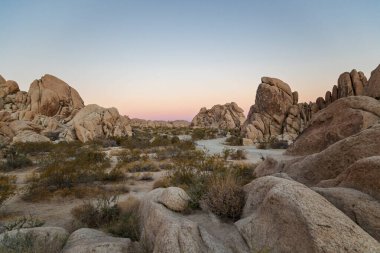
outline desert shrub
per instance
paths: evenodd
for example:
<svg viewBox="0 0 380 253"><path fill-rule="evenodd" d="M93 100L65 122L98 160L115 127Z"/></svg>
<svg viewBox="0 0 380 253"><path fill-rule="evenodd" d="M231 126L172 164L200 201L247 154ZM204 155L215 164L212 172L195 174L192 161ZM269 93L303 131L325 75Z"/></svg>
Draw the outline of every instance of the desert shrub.
<svg viewBox="0 0 380 253"><path fill-rule="evenodd" d="M227 138L225 142L227 145L234 146L242 146L243 144L243 139L241 137L237 136L231 136Z"/></svg>
<svg viewBox="0 0 380 253"><path fill-rule="evenodd" d="M251 181L255 179L254 172L254 171L257 166L257 164L249 163L233 163L231 167L231 172L241 185L244 185L250 183Z"/></svg>
<svg viewBox="0 0 380 253"><path fill-rule="evenodd" d="M127 164L122 167L126 172L151 172L158 171L160 170L157 164L151 161L138 161L131 163Z"/></svg>
<svg viewBox="0 0 380 253"><path fill-rule="evenodd" d="M98 199L97 199L95 203L87 202L77 207L73 208L71 212L74 217L79 221L85 225L91 228L98 228L102 226L107 225L116 220L120 213L120 209L117 205L117 196L109 197L104 196Z"/></svg>
<svg viewBox="0 0 380 253"><path fill-rule="evenodd" d="M14 183L15 179L15 177L0 175L0 205L7 199L15 193L16 187Z"/></svg>
<svg viewBox="0 0 380 253"><path fill-rule="evenodd" d="M288 141L284 140L273 139L270 143L270 148L273 149L287 149L289 145L288 146Z"/></svg>
<svg viewBox="0 0 380 253"><path fill-rule="evenodd" d="M193 140L200 140L205 139L206 135L206 131L205 129L197 128L193 130L192 135L191 135Z"/></svg>
<svg viewBox="0 0 380 253"><path fill-rule="evenodd" d="M242 187L233 175L227 175L222 177L213 177L210 181L207 191L207 193L203 196L202 201L208 208L211 212L220 217L224 218L228 218L233 220L237 220L241 215L244 206L245 200L245 194Z"/></svg>
<svg viewBox="0 0 380 253"><path fill-rule="evenodd" d="M239 149L234 151L230 154L230 158L233 160L243 160L247 158L246 156L246 152L243 150Z"/></svg>
<svg viewBox="0 0 380 253"><path fill-rule="evenodd" d="M277 138L273 138L266 142L262 142L256 145L257 148L260 149L287 149L289 145L287 140L278 140Z"/></svg>
<svg viewBox="0 0 380 253"><path fill-rule="evenodd" d="M31 215L27 216L23 216L13 221L11 221L4 225L4 226L7 231L16 230L14 229L28 228L39 227L43 225L44 223L45 222Z"/></svg>
<svg viewBox="0 0 380 253"><path fill-rule="evenodd" d="M125 177L124 173L119 169L118 168L114 168L108 173L104 173L103 178L102 176L102 181L111 181L111 182L115 181L119 181L124 179Z"/></svg>
<svg viewBox="0 0 380 253"><path fill-rule="evenodd" d="M222 156L214 155L210 156L200 151L191 151L183 154L173 159L173 168L167 172L165 177L155 182L153 188L175 186L182 188L188 193L191 199L189 205L192 209L196 209L200 207L201 201L210 197L216 191L215 187L219 187L220 191L225 195L218 196L218 200L226 201L224 208L228 211L214 211L220 216L225 218L236 219L239 213L235 209L235 206L229 207L229 205L235 204L234 200L239 203L236 207L238 211L240 207L240 202L242 194L241 187L254 179L253 172L256 166L252 164L239 164L228 162ZM220 204L216 200L215 205ZM230 191L231 196L226 194Z"/></svg>
<svg viewBox="0 0 380 253"><path fill-rule="evenodd" d="M24 142L26 143L19 142L21 143L16 143L12 145L13 147L18 153L26 155L26 154L35 155L39 153L44 153L52 151L55 147L56 144L51 143L47 142Z"/></svg>
<svg viewBox="0 0 380 253"><path fill-rule="evenodd" d="M95 181L104 181L112 179L115 179L116 174L108 174L105 169L110 166L109 160L104 153L98 151L92 148L87 148L83 147L76 150L74 154L59 153L51 152L42 165L40 171L34 174L30 180L27 193L23 198L31 200L38 196L39 197L60 190L73 188L81 184L91 183Z"/></svg>
<svg viewBox="0 0 380 253"><path fill-rule="evenodd" d="M122 151L118 157L118 166L122 165L123 164L132 162L141 160L142 156L142 151L138 149L134 149L132 150L124 150L123 153Z"/></svg>
<svg viewBox="0 0 380 253"><path fill-rule="evenodd" d="M73 208L71 212L75 219L76 219L84 225L91 228L99 228L116 236L125 237L130 239L136 241L140 238L139 216L138 212L140 201L134 197L130 197L125 201L117 203L117 197L114 196L110 198L106 197L99 198L95 203L87 202L77 207Z"/></svg>
<svg viewBox="0 0 380 253"><path fill-rule="evenodd" d="M50 239L45 239L43 240L38 238L37 235L32 232L23 233L17 232L15 236L10 236L6 233L0 242L0 253L58 253L62 251L61 247L62 247L61 243L51 243L58 240L63 242L62 238L57 237L57 236Z"/></svg>
<svg viewBox="0 0 380 253"><path fill-rule="evenodd" d="M143 173L140 175L139 175L138 179L142 181L150 181L154 180L153 174L149 172L145 172Z"/></svg>
<svg viewBox="0 0 380 253"><path fill-rule="evenodd" d="M3 171L9 171L13 170L18 169L32 165L32 161L14 147L12 146L5 150L5 162L0 163L0 169Z"/></svg>
<svg viewBox="0 0 380 253"><path fill-rule="evenodd" d="M230 155L233 151L232 149L225 148L224 150L223 148L222 155L222 156L224 159L225 160L229 159Z"/></svg>
<svg viewBox="0 0 380 253"><path fill-rule="evenodd" d="M118 203L118 207L120 208L120 214L118 218L107 227L107 231L112 234L116 236L124 237L129 238L134 241L139 240L140 236L139 212L140 201L133 197L129 197L126 201Z"/></svg>

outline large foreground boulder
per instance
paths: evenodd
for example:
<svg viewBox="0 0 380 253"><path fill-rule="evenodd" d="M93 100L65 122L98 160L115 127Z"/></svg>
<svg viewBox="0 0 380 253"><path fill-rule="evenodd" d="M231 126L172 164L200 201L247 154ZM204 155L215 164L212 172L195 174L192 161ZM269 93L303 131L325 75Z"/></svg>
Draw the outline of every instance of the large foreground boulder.
<svg viewBox="0 0 380 253"><path fill-rule="evenodd" d="M243 188L247 194L247 200L243 212L243 218L235 223L253 253L267 250L274 253L291 252L335 252L371 252L375 253L380 251L380 244L345 215L324 198L310 189L303 185L294 181L270 176L266 176L255 180Z"/></svg>
<svg viewBox="0 0 380 253"><path fill-rule="evenodd" d="M178 198L178 193L182 190L174 191L173 189L168 192L161 188L152 191L145 195L141 201L140 206L140 215L142 231L140 242L147 247L149 252L155 252L160 253L169 252L173 253L190 252L199 253L203 252L216 253L249 253L248 249L245 243L237 231L233 230L223 234L223 239L219 238L213 234L210 233L208 229L201 224L184 215L170 210L161 204L163 194L169 195L173 193L172 197L166 196L167 199L174 198ZM203 214L203 220L210 220L207 214Z"/></svg>
<svg viewBox="0 0 380 253"><path fill-rule="evenodd" d="M343 212L352 220L378 241L380 241L380 203L375 199L367 194L354 189L340 187L328 188L323 188L313 187L313 190L320 194L336 207Z"/></svg>
<svg viewBox="0 0 380 253"><path fill-rule="evenodd" d="M308 126L289 148L286 153L293 155L305 155L320 152L332 144L340 140L357 133L367 128L380 120L380 102L370 97L362 96L352 96L348 97L342 98L331 104L325 109L320 111L314 115Z"/></svg>
<svg viewBox="0 0 380 253"><path fill-rule="evenodd" d="M68 236L68 233L65 229L57 227L37 227L33 228L26 228L14 230L0 234L0 252L60 252Z"/></svg>
<svg viewBox="0 0 380 253"><path fill-rule="evenodd" d="M93 253L91 252L100 253L127 253L133 251L129 251L131 244L131 240L127 238L119 238L108 235L103 232L93 229L86 228L82 228L77 230L71 234L66 243L62 253Z"/></svg>
<svg viewBox="0 0 380 253"><path fill-rule="evenodd" d="M94 104L90 104L92 105L88 105L79 111L68 125L73 126L75 132L78 139L82 142L86 142L97 138L112 137L118 137L129 136L132 134L130 125L128 123L128 119L124 117L119 114L116 108L104 108Z"/></svg>
<svg viewBox="0 0 380 253"><path fill-rule="evenodd" d="M284 172L288 174L293 179L309 186L314 186L323 180L334 179L343 172L351 165L355 162L363 158L380 155L380 128L380 124L376 124L371 127L362 131L355 135L348 137L333 144L321 152L306 156L284 161L277 161L273 159L267 159L254 170L257 177L273 174L273 173Z"/></svg>
<svg viewBox="0 0 380 253"><path fill-rule="evenodd" d="M380 156L374 156L372 157L364 158L355 162L335 178L333 179L322 181L317 186L326 187L344 187L356 189L369 195L380 201Z"/></svg>
<svg viewBox="0 0 380 253"><path fill-rule="evenodd" d="M48 116L54 116L58 115L64 118L69 117L73 115L79 110L84 107L84 103L78 92L73 88L63 81L54 76L46 74L40 79L34 81L30 86L28 93L28 98L30 105L29 110L37 114L40 114Z"/></svg>
<svg viewBox="0 0 380 253"><path fill-rule="evenodd" d="M194 117L190 125L194 127L209 128L230 129L239 129L245 121L245 117L243 111L235 102L231 102L224 105L216 105L209 109L204 108L206 107L201 108L200 112Z"/></svg>

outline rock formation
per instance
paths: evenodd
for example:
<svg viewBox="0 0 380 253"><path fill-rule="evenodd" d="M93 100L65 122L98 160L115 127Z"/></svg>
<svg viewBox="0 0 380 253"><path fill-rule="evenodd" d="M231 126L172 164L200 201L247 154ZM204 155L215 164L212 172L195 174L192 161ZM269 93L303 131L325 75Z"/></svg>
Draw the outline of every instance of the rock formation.
<svg viewBox="0 0 380 253"><path fill-rule="evenodd" d="M201 108L200 112L194 117L191 123L191 127L211 128L228 129L240 129L245 120L245 117L243 111L235 102L230 102L232 103L227 103L223 105L216 105L209 109L204 108L206 107Z"/></svg>
<svg viewBox="0 0 380 253"><path fill-rule="evenodd" d="M375 97L373 98L380 99L380 64L375 70L371 72L371 76L366 87L365 94L368 96Z"/></svg>
<svg viewBox="0 0 380 253"><path fill-rule="evenodd" d="M303 103L298 103L298 92L291 92L290 86L278 79L263 77L262 81L257 90L255 103L251 108L246 121L242 128L242 136L250 139L254 142L267 142L274 138L294 141L297 137L308 125L313 117L320 111L328 107L336 101L343 98L354 96L367 96L380 99L380 65L372 72L369 82L363 72L354 69L350 72L345 72L340 75L338 79L337 84L333 86L332 91L326 91L324 97L318 97L315 102Z"/></svg>
<svg viewBox="0 0 380 253"><path fill-rule="evenodd" d="M119 238L110 236L103 232L93 229L86 228L82 228L73 232L68 239L61 253L76 253L99 252L119 253L126 252L132 252L128 250L131 245L131 240L127 238Z"/></svg>
<svg viewBox="0 0 380 253"><path fill-rule="evenodd" d="M30 86L28 93L28 98L30 102L30 110L36 114L40 114L48 116L54 116L58 115L66 118L75 113L79 110L84 107L84 103L78 92L73 88L63 81L51 75L45 75L40 79L34 81Z"/></svg>
<svg viewBox="0 0 380 253"><path fill-rule="evenodd" d="M302 106L298 105L298 93L293 93L287 83L275 78L263 77L257 90L255 104L251 107L246 120L242 128L243 136L257 142L269 141L273 137L285 134L289 134L288 138L295 138L302 129L305 120L301 117L308 117L305 115L301 114Z"/></svg>
<svg viewBox="0 0 380 253"><path fill-rule="evenodd" d="M380 101L366 96L352 96L339 99L327 107L327 108L316 113L308 123L308 127L299 135L297 139L287 150L287 154L302 155L310 154L322 151L330 145L340 140L357 133L367 128L380 120Z"/></svg>
<svg viewBox="0 0 380 253"><path fill-rule="evenodd" d="M120 116L116 108L104 108L94 104L88 105L79 111L68 125L73 126L75 132L78 139L82 142L86 142L97 138L130 136L132 134L132 130L130 126L126 117Z"/></svg>
<svg viewBox="0 0 380 253"><path fill-rule="evenodd" d="M243 212L243 218L235 223L253 253L267 250L271 252L375 252L380 249L378 242L361 229L357 224L352 221L324 198L300 183L290 180L269 176L255 179L254 181L244 187L247 195L247 200Z"/></svg>
<svg viewBox="0 0 380 253"><path fill-rule="evenodd" d="M119 137L131 135L131 128L128 117L120 116L115 108L106 109L95 105L85 107L82 99L76 90L63 81L51 75L45 75L40 79L35 81L31 84L28 92L20 91L17 83L10 80L6 81L3 77L0 76L0 141L5 142L44 142L52 140L62 141L72 141L78 139L84 142L97 138L116 136Z"/></svg>

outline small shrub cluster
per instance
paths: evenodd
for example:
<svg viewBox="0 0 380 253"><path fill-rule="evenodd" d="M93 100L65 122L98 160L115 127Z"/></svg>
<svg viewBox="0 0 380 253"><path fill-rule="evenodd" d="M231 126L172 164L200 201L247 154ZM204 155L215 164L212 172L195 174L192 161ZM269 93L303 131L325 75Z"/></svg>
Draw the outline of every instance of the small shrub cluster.
<svg viewBox="0 0 380 253"><path fill-rule="evenodd" d="M87 226L91 228L97 228L109 224L115 220L119 215L120 211L117 205L117 197L115 196L109 198L104 196L98 199L95 203L87 202L82 205L75 208L71 212L74 217L79 221Z"/></svg>
<svg viewBox="0 0 380 253"><path fill-rule="evenodd" d="M116 196L110 198L106 197L103 197L99 199L94 203L87 202L80 206L74 208L71 213L79 221L84 225L91 228L99 228L116 236L129 238L136 241L140 238L139 219L138 210L140 202L135 198L129 197L126 201L118 203Z"/></svg>
<svg viewBox="0 0 380 253"><path fill-rule="evenodd" d="M168 172L166 177L155 182L154 188L161 187L175 186L183 188L190 195L190 207L193 209L199 208L201 205L205 205L211 211L220 217L234 220L239 218L244 204L244 193L241 187L254 179L253 172L257 165L241 163L241 164L227 162L224 153L221 157L216 155L210 156L200 151L189 152L184 156L177 157L173 160L174 164L173 169ZM230 156L230 152L226 155Z"/></svg>
<svg viewBox="0 0 380 253"><path fill-rule="evenodd" d="M218 137L221 136L218 129L210 128L195 128L192 133L191 136L193 141L200 140L213 139Z"/></svg>
<svg viewBox="0 0 380 253"><path fill-rule="evenodd" d="M7 231L16 230L14 229L28 228L39 227L43 225L44 225L44 221L41 220L31 215L27 216L23 216L13 221L9 222L6 224L4 226Z"/></svg>
<svg viewBox="0 0 380 253"><path fill-rule="evenodd" d="M278 140L277 138L273 138L267 142L261 142L256 145L257 148L260 149L287 149L289 146L288 141L284 140Z"/></svg>
<svg viewBox="0 0 380 253"><path fill-rule="evenodd" d="M23 233L17 232L15 236L9 236L6 232L0 243L0 253L57 253L61 252L63 244L63 238L56 237L50 238L40 239L37 235L32 232ZM60 240L61 243L52 243Z"/></svg>
<svg viewBox="0 0 380 253"><path fill-rule="evenodd" d="M245 202L245 195L242 186L239 184L238 179L231 174L227 174L219 177L214 177L210 179L209 186L201 201L203 202L212 213L223 218L228 218L233 220L237 220L241 215Z"/></svg>
<svg viewBox="0 0 380 253"><path fill-rule="evenodd" d="M11 196L15 193L16 187L14 183L15 179L15 177L0 175L0 205Z"/></svg>
<svg viewBox="0 0 380 253"><path fill-rule="evenodd" d="M243 150L239 149L233 150L235 149L224 149L222 153L222 155L225 161L226 160L230 159L233 160L243 160L247 159L246 154L247 153Z"/></svg>
<svg viewBox="0 0 380 253"><path fill-rule="evenodd" d="M124 174L117 170L114 170L109 173L105 170L110 166L110 162L105 153L98 151L96 147L92 146L84 146L73 151L69 146L67 152L64 151L59 153L53 152L49 153L40 164L40 170L31 177L27 193L24 197L27 200L35 200L41 198L47 197L55 192L61 191L65 196L71 191L75 192L75 189L81 189L79 195L83 195L85 187L79 187L82 185L90 184L96 181L114 181L124 179Z"/></svg>
<svg viewBox="0 0 380 253"><path fill-rule="evenodd" d="M9 171L13 170L18 169L32 165L32 161L23 153L15 147L14 146L10 146L7 150L6 148L4 154L5 158L5 162L0 163L0 169L3 171Z"/></svg>
<svg viewBox="0 0 380 253"><path fill-rule="evenodd" d="M242 146L243 144L243 138L242 138L238 136L231 136L226 139L225 144L232 146Z"/></svg>

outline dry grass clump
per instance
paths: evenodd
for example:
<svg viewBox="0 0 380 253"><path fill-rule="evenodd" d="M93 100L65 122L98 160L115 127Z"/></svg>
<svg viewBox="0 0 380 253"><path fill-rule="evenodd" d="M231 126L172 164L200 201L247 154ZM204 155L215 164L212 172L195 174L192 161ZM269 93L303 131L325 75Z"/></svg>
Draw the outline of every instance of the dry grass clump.
<svg viewBox="0 0 380 253"><path fill-rule="evenodd" d="M113 223L108 226L107 231L112 234L117 236L129 238L134 241L139 240L140 236L140 230L139 211L140 201L136 198L130 197L125 201L117 203L120 210L120 214L118 218Z"/></svg>
<svg viewBox="0 0 380 253"><path fill-rule="evenodd" d="M11 196L15 193L16 187L14 183L15 181L15 177L9 176L0 175L0 205Z"/></svg>
<svg viewBox="0 0 380 253"><path fill-rule="evenodd" d="M242 187L239 183L237 179L232 174L228 174L220 177L214 177L210 179L207 190L202 199L201 202L206 205L209 210L216 215L223 218L228 218L233 220L237 220L241 215L245 202L245 194Z"/></svg>
<svg viewBox="0 0 380 253"><path fill-rule="evenodd" d="M80 206L73 208L71 212L74 217L79 221L87 226L91 228L97 228L109 224L115 220L118 216L120 214L120 210L117 205L117 197L115 196L109 198L104 196L98 199L95 203L87 202Z"/></svg>
<svg viewBox="0 0 380 253"><path fill-rule="evenodd" d="M117 203L117 197L106 198L108 197L102 197L93 203L87 202L80 206L74 208L71 213L75 218L85 226L92 228L99 228L116 236L125 237L135 241L139 240L140 234L139 217L138 212L140 201L134 197L130 197L125 201Z"/></svg>

